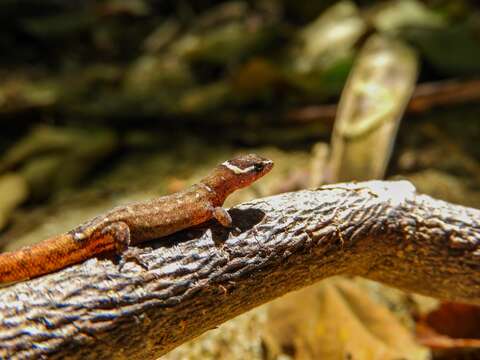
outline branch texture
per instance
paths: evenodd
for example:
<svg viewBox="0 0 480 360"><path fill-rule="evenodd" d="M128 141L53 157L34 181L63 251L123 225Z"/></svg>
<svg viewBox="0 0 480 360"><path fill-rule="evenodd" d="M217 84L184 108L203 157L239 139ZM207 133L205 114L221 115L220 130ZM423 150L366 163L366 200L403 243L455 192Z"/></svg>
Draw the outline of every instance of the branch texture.
<svg viewBox="0 0 480 360"><path fill-rule="evenodd" d="M123 268L115 257L94 258L56 273L0 289L0 358L57 358L154 359L182 343L252 308L289 292L309 285L326 277L338 274L359 275L407 290L441 298L480 304L480 211L451 204L418 194L409 182L372 182L325 186L319 189L293 192L245 203L230 210L236 230L226 229L212 222L148 243L152 248L141 248L142 265L130 260Z"/></svg>

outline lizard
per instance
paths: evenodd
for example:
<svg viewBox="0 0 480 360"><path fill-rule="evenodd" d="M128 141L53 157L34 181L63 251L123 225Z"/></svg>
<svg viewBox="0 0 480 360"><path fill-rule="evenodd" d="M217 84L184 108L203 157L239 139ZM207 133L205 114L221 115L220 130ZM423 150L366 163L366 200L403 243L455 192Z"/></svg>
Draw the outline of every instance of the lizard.
<svg viewBox="0 0 480 360"><path fill-rule="evenodd" d="M119 206L80 225L68 232L47 239L36 244L0 254L0 283L26 280L35 277L57 271L66 267L106 252L113 251L119 254L125 253L129 246L169 235L179 231L202 223L214 218L225 227L232 227L232 220L229 214L222 206L227 197L235 190L246 187L270 171L273 166L273 161L254 154L248 154L239 156L218 165L205 177L195 184L179 192L145 201Z"/></svg>

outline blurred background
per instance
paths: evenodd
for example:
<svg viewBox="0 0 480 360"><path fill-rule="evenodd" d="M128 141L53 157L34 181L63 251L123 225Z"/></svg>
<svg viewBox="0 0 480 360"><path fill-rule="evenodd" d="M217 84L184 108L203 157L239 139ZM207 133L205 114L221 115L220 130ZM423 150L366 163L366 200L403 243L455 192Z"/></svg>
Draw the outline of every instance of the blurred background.
<svg viewBox="0 0 480 360"><path fill-rule="evenodd" d="M211 167L237 153L256 152L273 159L277 166L266 178L229 198L227 206L253 198L343 181L404 178L412 181L420 192L463 205L480 208L480 3L464 0L331 1L283 0L238 1L109 0L103 1L3 0L0 6L0 249L6 252L67 230L118 204L167 194L184 188L201 178ZM465 359L480 358L480 313L476 307L437 301L357 278L338 277L289 295L239 317L164 356L169 359Z"/></svg>

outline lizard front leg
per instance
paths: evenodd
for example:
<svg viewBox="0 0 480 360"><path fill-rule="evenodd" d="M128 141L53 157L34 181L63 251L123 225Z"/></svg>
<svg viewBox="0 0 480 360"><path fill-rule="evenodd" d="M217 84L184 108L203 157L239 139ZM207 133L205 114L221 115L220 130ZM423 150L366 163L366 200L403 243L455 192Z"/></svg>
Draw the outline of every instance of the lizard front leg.
<svg viewBox="0 0 480 360"><path fill-rule="evenodd" d="M223 226L228 228L232 227L232 219L229 213L222 207L216 207L212 209L212 214L215 219Z"/></svg>

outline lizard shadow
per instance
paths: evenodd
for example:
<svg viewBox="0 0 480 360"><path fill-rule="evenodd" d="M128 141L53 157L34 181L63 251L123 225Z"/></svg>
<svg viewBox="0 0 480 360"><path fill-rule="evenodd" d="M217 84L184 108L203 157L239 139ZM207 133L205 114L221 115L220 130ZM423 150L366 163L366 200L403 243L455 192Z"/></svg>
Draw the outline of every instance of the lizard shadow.
<svg viewBox="0 0 480 360"><path fill-rule="evenodd" d="M122 266L128 261L133 260L146 269L149 268L140 257L140 255L149 253L153 250L160 249L167 249L179 246L184 247L183 251L194 251L199 247L213 243L216 248L222 248L230 235L237 236L249 230L262 221L266 214L262 211L257 209L230 209L228 211L232 219L232 227L224 227L214 219L198 225L161 238L156 239L143 243L134 245L127 250L128 254L111 252L99 256L99 258L107 258Z"/></svg>
<svg viewBox="0 0 480 360"><path fill-rule="evenodd" d="M176 246L186 242L197 241L213 241L216 247L222 247L230 235L237 236L249 230L262 221L265 216L263 211L256 209L234 209L227 210L232 218L232 227L225 227L213 219L206 222L190 228L182 230L176 233L146 243L135 245L141 248L148 247L155 249L162 248L167 248ZM207 234L210 230L211 235Z"/></svg>

